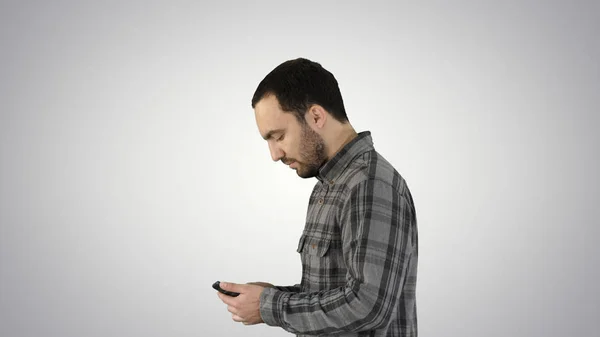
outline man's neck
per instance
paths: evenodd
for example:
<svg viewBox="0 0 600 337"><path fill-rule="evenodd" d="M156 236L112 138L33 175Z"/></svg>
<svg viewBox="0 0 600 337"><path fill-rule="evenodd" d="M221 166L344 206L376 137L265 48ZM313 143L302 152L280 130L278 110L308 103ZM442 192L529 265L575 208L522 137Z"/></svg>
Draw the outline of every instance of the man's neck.
<svg viewBox="0 0 600 337"><path fill-rule="evenodd" d="M333 143L329 146L328 157L328 161L332 158L344 147L349 143L358 135L356 131L348 123L348 126L345 126L336 138Z"/></svg>

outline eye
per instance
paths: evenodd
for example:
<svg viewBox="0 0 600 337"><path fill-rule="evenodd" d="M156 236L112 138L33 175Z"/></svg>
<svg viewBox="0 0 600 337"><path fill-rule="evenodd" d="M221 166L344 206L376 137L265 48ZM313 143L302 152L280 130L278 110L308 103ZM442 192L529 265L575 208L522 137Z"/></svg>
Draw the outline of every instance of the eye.
<svg viewBox="0 0 600 337"><path fill-rule="evenodd" d="M283 140L285 135L283 133L277 140L278 142Z"/></svg>

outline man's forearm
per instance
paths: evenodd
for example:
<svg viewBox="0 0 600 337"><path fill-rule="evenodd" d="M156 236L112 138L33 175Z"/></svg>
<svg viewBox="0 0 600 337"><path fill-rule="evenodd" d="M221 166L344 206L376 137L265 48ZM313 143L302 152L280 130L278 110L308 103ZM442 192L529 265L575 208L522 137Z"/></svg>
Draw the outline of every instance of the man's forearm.
<svg viewBox="0 0 600 337"><path fill-rule="evenodd" d="M378 292L377 287L364 284L359 286L354 282L350 282L354 285L324 291L311 293L292 293L280 291L273 289L265 289L261 295L260 312L263 320L267 325L279 326L292 333L305 334L322 334L335 333L343 331L354 331L354 332L375 330L385 325L389 314L389 308L394 307L394 303L398 300L399 292L386 292L383 299L378 299Z"/></svg>
<svg viewBox="0 0 600 337"><path fill-rule="evenodd" d="M300 284L295 284L297 285L289 286L274 286L275 289L286 292L300 292L301 290Z"/></svg>

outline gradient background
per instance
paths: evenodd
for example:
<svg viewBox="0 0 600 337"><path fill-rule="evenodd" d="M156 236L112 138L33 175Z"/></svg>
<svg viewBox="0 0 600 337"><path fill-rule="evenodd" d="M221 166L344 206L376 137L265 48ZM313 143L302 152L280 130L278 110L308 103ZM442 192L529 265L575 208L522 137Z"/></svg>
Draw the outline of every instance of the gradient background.
<svg viewBox="0 0 600 337"><path fill-rule="evenodd" d="M600 7L598 1L509 1L347 2L271 1L253 5L243 2L130 2L1 1L0 12L0 336L288 336L284 330L263 325L245 326L234 322L210 286L216 280L239 282L264 281L285 285L299 282L301 267L296 249L314 179L302 180L282 164L271 162L266 142L259 135L249 101L259 81L280 62L301 56L320 62L338 78L350 120L358 131L371 130L377 148L406 179L415 199L420 235L420 254L417 298L420 336L598 336L600 250L595 243L599 235Z"/></svg>

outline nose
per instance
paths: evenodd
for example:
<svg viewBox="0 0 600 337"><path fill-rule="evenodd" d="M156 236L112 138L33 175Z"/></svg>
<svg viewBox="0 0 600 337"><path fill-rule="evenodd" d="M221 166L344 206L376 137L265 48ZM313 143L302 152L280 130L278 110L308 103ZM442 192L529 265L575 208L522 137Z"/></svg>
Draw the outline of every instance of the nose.
<svg viewBox="0 0 600 337"><path fill-rule="evenodd" d="M272 143L273 142L269 142L269 148L271 156L273 161L277 161L281 159L284 155L284 153L277 145Z"/></svg>

